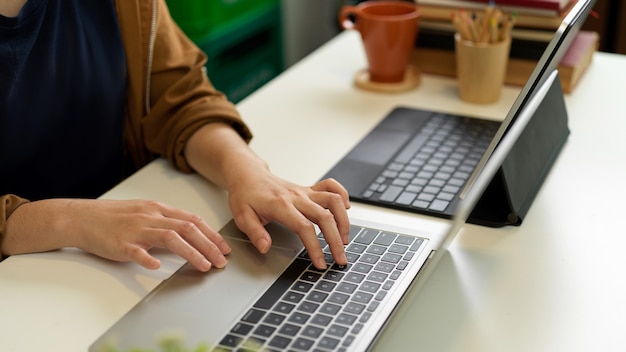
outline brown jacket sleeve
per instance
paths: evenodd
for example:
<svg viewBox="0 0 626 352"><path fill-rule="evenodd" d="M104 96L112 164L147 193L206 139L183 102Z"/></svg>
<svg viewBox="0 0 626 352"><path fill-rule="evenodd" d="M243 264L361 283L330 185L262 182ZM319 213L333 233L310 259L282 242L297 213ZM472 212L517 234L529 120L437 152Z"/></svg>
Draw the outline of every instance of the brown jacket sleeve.
<svg viewBox="0 0 626 352"><path fill-rule="evenodd" d="M6 224L7 220L12 213L16 209L21 205L28 202L27 200L14 195L8 194L10 195L0 195L0 247L5 238L6 228ZM3 255L0 251L0 260L3 259Z"/></svg>
<svg viewBox="0 0 626 352"><path fill-rule="evenodd" d="M205 73L206 56L180 29L173 21L163 0L125 0L116 2L122 37L127 57L128 71L128 99L126 129L126 139L129 150L137 166L144 165L157 155L166 157L177 169L187 172L193 171L184 158L184 148L189 137L202 125L213 122L224 122L233 126L247 142L252 138L252 134L242 120L235 107L224 95L213 87ZM149 101L146 105L146 94L148 90ZM154 4L157 12L152 12Z"/></svg>

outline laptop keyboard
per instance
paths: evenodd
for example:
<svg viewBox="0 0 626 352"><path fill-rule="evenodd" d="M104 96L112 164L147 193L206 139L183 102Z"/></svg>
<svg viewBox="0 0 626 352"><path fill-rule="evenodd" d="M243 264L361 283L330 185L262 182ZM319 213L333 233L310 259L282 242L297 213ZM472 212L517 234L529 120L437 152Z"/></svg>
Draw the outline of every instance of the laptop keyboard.
<svg viewBox="0 0 626 352"><path fill-rule="evenodd" d="M328 268L323 271L315 269L305 249L232 328L212 351L344 351L349 348L386 298L388 293L416 257L425 241L423 238L376 230L371 228L351 226L350 243L345 247L349 264L341 267L335 263L321 232L318 237L324 251Z"/></svg>
<svg viewBox="0 0 626 352"><path fill-rule="evenodd" d="M460 116L443 114L434 114L424 126L367 189L361 196L366 200L391 204L404 208L444 212L461 191L495 134L500 123L492 121L474 119Z"/></svg>

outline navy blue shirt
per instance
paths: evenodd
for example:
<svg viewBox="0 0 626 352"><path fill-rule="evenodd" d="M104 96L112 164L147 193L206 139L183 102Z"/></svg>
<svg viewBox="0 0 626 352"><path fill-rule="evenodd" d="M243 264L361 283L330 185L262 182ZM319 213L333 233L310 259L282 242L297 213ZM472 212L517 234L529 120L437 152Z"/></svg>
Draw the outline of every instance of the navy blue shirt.
<svg viewBox="0 0 626 352"><path fill-rule="evenodd" d="M116 15L112 0L28 0L18 16L9 18L0 15L0 194L13 193L33 200L54 197L97 197L124 178L124 146L123 138L126 80L126 62Z"/></svg>

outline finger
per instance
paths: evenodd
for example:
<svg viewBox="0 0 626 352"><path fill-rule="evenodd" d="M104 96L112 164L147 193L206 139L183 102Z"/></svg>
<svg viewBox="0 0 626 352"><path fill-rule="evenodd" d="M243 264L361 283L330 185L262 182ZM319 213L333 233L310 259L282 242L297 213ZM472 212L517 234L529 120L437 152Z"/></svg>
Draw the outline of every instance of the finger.
<svg viewBox="0 0 626 352"><path fill-rule="evenodd" d="M150 245L169 249L174 253L188 261L191 265L201 271L207 271L213 266L222 267L226 264L226 260L217 247L213 245L214 249L206 251L212 253L204 254L186 242L178 232L174 230L165 228L152 228L144 234L144 241Z"/></svg>
<svg viewBox="0 0 626 352"><path fill-rule="evenodd" d="M149 253L147 250L138 246L134 245L133 247L128 249L128 257L127 259L137 263L147 269L154 270L160 268L160 261Z"/></svg>
<svg viewBox="0 0 626 352"><path fill-rule="evenodd" d="M348 244L349 240L350 227L350 223L347 211L340 196L334 193L326 192L314 192L309 196L311 200L323 208L328 210L333 216L335 225L338 230L343 245ZM323 232L325 238L327 233Z"/></svg>
<svg viewBox="0 0 626 352"><path fill-rule="evenodd" d="M344 247L344 241L340 233L333 213L316 202L307 202L307 204L301 205L298 209L308 220L317 224L321 231L328 245L336 263L340 265L347 265L347 260ZM320 242L314 234L316 242ZM323 256L320 247L320 254Z"/></svg>
<svg viewBox="0 0 626 352"><path fill-rule="evenodd" d="M276 214L276 220L280 222L291 230L297 233L307 251L309 256L316 268L321 269L326 269L326 260L319 240L317 236L317 232L313 223L317 223L321 230L328 232L328 243L336 262L343 265L347 263L342 243L335 223L332 214L315 203L308 200L291 206L282 208L279 214Z"/></svg>
<svg viewBox="0 0 626 352"><path fill-rule="evenodd" d="M202 237L195 237L196 233L192 231L188 235L194 236L189 239L194 242L192 243L194 246L198 246L202 248L207 248L211 243L218 247L221 253L225 255L231 252L231 248L223 237L218 232L214 230L199 216L189 212L163 205L162 215L168 218L176 219L189 222L195 225L198 230L208 241L204 241Z"/></svg>
<svg viewBox="0 0 626 352"><path fill-rule="evenodd" d="M332 178L327 178L317 183L310 188L315 191L319 191L335 193L340 195L343 201L345 208L348 209L350 208L349 195L348 191L342 186L339 182Z"/></svg>
<svg viewBox="0 0 626 352"><path fill-rule="evenodd" d="M252 209L248 209L248 211L237 212L234 218L235 223L240 230L245 233L259 252L264 254L268 252L271 247L272 242L270 234L267 231L259 218Z"/></svg>

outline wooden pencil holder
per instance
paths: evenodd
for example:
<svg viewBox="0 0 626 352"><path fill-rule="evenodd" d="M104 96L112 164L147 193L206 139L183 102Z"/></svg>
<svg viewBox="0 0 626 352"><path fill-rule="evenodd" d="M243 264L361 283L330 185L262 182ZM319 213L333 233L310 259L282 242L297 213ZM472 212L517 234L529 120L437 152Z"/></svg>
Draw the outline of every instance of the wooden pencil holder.
<svg viewBox="0 0 626 352"><path fill-rule="evenodd" d="M455 40L456 70L460 96L464 101L482 104L493 103L499 99L505 79L510 47L510 37L495 43L478 43L462 39L460 35L456 33Z"/></svg>

